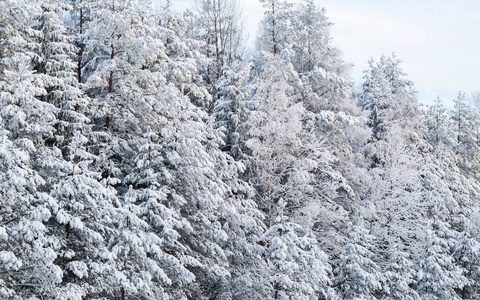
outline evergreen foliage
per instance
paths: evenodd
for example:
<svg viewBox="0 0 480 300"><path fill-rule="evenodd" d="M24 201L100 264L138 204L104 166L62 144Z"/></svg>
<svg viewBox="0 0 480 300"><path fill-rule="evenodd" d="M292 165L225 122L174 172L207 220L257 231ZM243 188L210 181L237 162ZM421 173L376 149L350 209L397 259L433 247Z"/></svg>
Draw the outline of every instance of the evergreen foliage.
<svg viewBox="0 0 480 300"><path fill-rule="evenodd" d="M217 299L476 299L480 298L479 137L478 107L472 107L461 92L450 111L439 98L425 110L419 105L411 82L401 68L401 61L394 55L371 60L360 91L354 91L348 65L333 44L327 12L313 1L259 0L266 10L252 57L245 56L241 9L236 0L197 0L196 12L175 13L169 0L155 12L149 0L0 0L0 299L178 299L187 300Z"/></svg>

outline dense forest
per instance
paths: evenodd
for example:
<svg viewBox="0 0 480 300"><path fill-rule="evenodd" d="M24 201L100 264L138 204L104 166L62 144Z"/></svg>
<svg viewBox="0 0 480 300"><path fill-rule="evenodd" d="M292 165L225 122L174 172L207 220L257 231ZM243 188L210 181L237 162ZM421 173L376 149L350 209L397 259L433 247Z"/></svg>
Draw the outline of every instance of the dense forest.
<svg viewBox="0 0 480 300"><path fill-rule="evenodd" d="M251 299L480 299L480 213L478 201L480 190L480 110L460 92L453 108L446 108L438 98L430 108L419 104L413 84L401 69L401 62L394 54L371 60L362 83L352 82L349 63L342 60L341 52L333 45L327 12L312 0L294 4L286 0L262 0L265 11L254 47L246 47L241 6L236 0L196 0L194 8L181 13L174 11L170 0L156 10L148 0L0 0L0 299L192 299L244 300Z"/></svg>

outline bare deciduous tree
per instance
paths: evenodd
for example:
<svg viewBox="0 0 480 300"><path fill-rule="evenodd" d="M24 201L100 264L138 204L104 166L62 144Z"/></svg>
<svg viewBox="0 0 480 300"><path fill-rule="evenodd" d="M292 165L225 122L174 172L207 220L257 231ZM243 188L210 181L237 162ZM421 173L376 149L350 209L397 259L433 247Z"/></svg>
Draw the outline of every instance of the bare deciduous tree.
<svg viewBox="0 0 480 300"><path fill-rule="evenodd" d="M198 37L206 42L205 54L209 60L206 71L207 81L216 91L216 82L222 75L224 68L228 68L232 66L236 60L240 59L243 55L245 47L245 37L242 16L242 8L237 0L195 0L195 8L198 15L197 24L198 22L197 33Z"/></svg>

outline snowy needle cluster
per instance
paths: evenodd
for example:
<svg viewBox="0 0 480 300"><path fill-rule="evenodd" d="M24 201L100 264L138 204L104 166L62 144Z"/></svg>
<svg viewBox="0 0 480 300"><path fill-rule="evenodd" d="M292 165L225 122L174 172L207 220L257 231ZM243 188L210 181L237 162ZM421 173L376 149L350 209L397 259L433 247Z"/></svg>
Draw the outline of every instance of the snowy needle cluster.
<svg viewBox="0 0 480 300"><path fill-rule="evenodd" d="M155 12L149 0L3 0L0 9L0 299L120 299L221 300L284 299L480 299L480 211L478 207L480 171L480 115L460 93L453 110L444 109L440 100L426 110L418 104L412 84L400 68L400 60L393 56L371 61L361 89L355 89L339 50L332 45L329 19L313 0L294 5L284 0L262 0L265 11L254 52L246 55L240 6L236 0L196 0L194 11L174 12L169 1Z"/></svg>

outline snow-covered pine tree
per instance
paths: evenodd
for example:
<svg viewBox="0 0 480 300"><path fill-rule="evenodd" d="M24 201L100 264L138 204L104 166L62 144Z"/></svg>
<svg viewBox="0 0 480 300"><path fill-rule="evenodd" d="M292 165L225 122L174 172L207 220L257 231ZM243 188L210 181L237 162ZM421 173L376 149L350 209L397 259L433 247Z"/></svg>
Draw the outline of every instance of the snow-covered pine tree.
<svg viewBox="0 0 480 300"><path fill-rule="evenodd" d="M453 256L457 264L462 270L464 275L468 281L462 289L458 292L460 299L475 299L479 297L480 293L480 274L479 270L480 262L480 244L476 238L467 230L459 239L454 251Z"/></svg>
<svg viewBox="0 0 480 300"><path fill-rule="evenodd" d="M411 259L406 252L402 250L399 251L392 248L391 258L385 268L382 278L382 299L404 299L408 300L421 299L417 292L412 287L416 282L416 276L415 268Z"/></svg>
<svg viewBox="0 0 480 300"><path fill-rule="evenodd" d="M57 238L50 235L46 224L52 216L51 209L57 205L56 201L48 195L50 173L44 172L54 166L62 154L45 142L54 135L56 120L56 107L41 100L46 93L44 88L42 75L33 70L40 60L38 53L41 32L36 29L34 20L42 13L38 3L18 1L11 1L0 4L7 17L1 29L3 35L0 84L0 127L2 131L2 204L0 208L1 221L4 241L1 246L2 260L5 269L0 276L2 281L2 297L26 298L32 296L47 296L62 279L62 271L55 265Z"/></svg>
<svg viewBox="0 0 480 300"><path fill-rule="evenodd" d="M167 82L174 85L183 95L188 97L192 103L205 110L210 110L213 104L213 98L208 89L202 77L202 71L204 66L208 64L208 59L201 50L205 47L205 41L196 39L198 36L196 33L195 23L195 16L187 11L182 17L172 8L170 0L164 5L157 16L157 21L158 25L156 28L158 35L165 48L165 52L168 57L168 64L165 58L156 65L155 69L160 71L165 68Z"/></svg>
<svg viewBox="0 0 480 300"><path fill-rule="evenodd" d="M161 249L168 253L164 259L171 260L172 268L165 271L172 281L171 293L177 297L183 296L198 299L231 297L230 276L230 264L235 265L233 255L240 259L237 247L253 247L252 241L247 240L248 230L255 232L258 225L255 219L260 217L254 205L241 196L244 191L241 183L236 184L237 169L236 164L218 149L219 138L213 129L201 120L207 117L200 109L191 104L187 97L181 97L181 91L174 89L166 89L158 99L158 115L157 122L152 124L152 132L146 136L145 143L137 157L137 167L126 179L128 183L134 184L138 198L137 202L141 209L143 219L155 230L162 241Z"/></svg>
<svg viewBox="0 0 480 300"><path fill-rule="evenodd" d="M222 146L222 150L227 152L233 157L238 160L242 158L241 133L241 124L246 121L248 113L246 106L245 98L251 94L248 82L252 65L250 64L236 72L230 71L226 71L220 82L222 89L214 105L214 109L211 117L213 118L215 128L217 128L222 132L224 143Z"/></svg>
<svg viewBox="0 0 480 300"><path fill-rule="evenodd" d="M55 245L59 242L57 238L50 236L45 223L51 218L50 206L55 206L55 201L46 194L39 191L39 186L45 182L30 166L30 155L28 150L19 147L9 140L7 131L2 129L0 146L1 160L0 171L2 204L0 208L0 297L5 299L16 298L25 298L33 296L49 296L56 287L62 280L62 270L54 264L57 257Z"/></svg>

